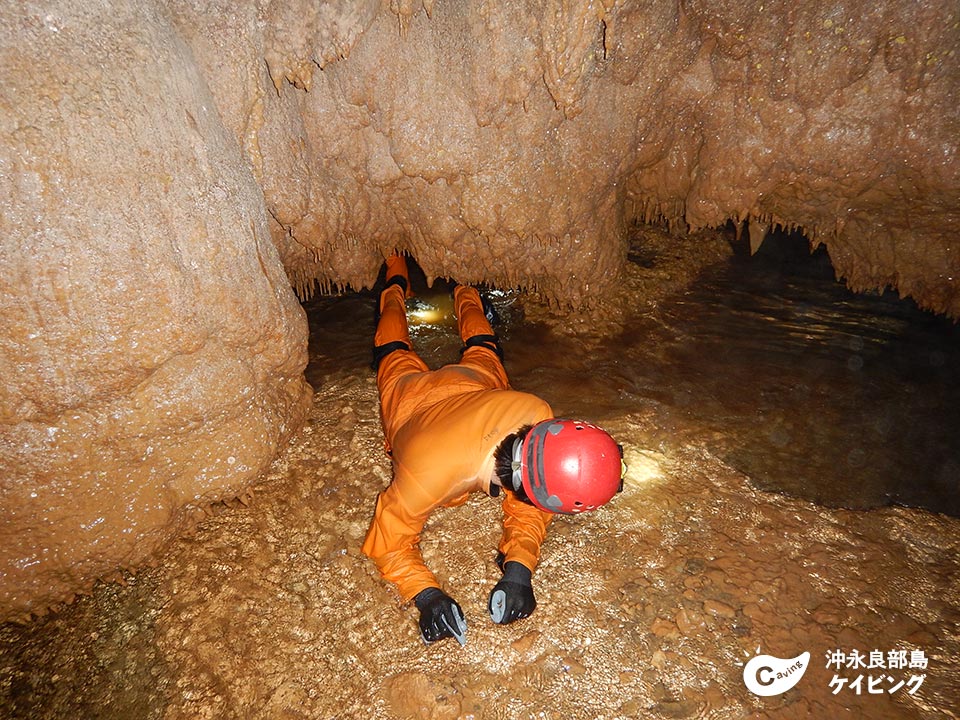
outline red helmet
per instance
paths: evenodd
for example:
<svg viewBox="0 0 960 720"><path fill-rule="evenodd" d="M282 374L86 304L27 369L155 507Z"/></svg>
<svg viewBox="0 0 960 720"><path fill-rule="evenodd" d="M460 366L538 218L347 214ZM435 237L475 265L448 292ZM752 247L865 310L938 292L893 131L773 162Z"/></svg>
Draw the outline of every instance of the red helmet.
<svg viewBox="0 0 960 720"><path fill-rule="evenodd" d="M514 487L522 486L529 500L537 507L547 512L573 514L596 509L609 501L622 487L622 448L602 429L589 423L568 419L555 418L537 423L524 437L516 439L513 449Z"/></svg>

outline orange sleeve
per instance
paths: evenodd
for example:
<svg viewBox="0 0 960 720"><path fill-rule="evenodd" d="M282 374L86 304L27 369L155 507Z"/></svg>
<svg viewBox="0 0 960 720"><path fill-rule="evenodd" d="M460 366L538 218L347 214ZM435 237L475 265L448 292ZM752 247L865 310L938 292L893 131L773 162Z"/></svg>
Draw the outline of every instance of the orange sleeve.
<svg viewBox="0 0 960 720"><path fill-rule="evenodd" d="M379 495L373 520L362 548L363 552L374 560L383 578L395 584L403 601L408 602L426 587L440 587L435 577L424 564L419 548L420 533L431 512L444 500L407 474L397 474L390 486Z"/></svg>
<svg viewBox="0 0 960 720"><path fill-rule="evenodd" d="M512 561L519 562L533 572L539 560L541 545L546 535L546 528L554 516L517 499L512 492L505 491L503 505L504 520L502 537L499 546L499 551L505 554L504 562Z"/></svg>

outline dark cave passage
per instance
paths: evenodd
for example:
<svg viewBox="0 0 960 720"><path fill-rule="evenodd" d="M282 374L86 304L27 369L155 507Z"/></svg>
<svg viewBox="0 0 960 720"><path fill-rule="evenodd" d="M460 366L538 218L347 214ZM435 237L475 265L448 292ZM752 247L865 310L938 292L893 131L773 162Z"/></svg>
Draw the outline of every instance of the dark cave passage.
<svg viewBox="0 0 960 720"><path fill-rule="evenodd" d="M893 502L956 515L960 512L960 452L955 433L960 424L960 328L950 321L920 309L894 292L855 294L835 279L828 253L821 248L811 254L804 237L779 233L768 238L755 255L737 254L728 265L711 269L683 296L664 309L667 323L681 330L683 340L670 342L663 360L676 371L688 397L683 412L714 436L709 445L763 489L781 491L827 505L863 509Z"/></svg>
<svg viewBox="0 0 960 720"><path fill-rule="evenodd" d="M603 340L586 352L578 341L524 316L522 295L507 290L489 293L503 320L497 329L503 340L513 384L548 398L565 412L601 420L646 408L655 414L657 428L652 447L704 438L708 447L744 473L760 489L781 492L832 507L867 508L896 503L960 515L960 446L954 441L960 422L960 327L890 292L855 294L838 281L826 250L809 251L805 237L780 232L771 234L754 256L744 246L728 261L708 267L688 289L662 300L655 312L636 314L617 337ZM311 329L311 359L306 375L316 386L317 376L335 366L367 372L376 296L375 290L306 302ZM455 361L459 345L447 281L438 280L431 289L414 263L416 298L408 302L414 343L432 368ZM651 271L664 259L637 242L631 249L630 262Z"/></svg>

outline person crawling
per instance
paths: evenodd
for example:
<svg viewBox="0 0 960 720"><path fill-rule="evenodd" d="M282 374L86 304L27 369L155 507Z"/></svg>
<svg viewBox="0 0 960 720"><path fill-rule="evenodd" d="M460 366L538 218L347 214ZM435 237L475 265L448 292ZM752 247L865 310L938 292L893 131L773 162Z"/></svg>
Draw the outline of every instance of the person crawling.
<svg viewBox="0 0 960 720"><path fill-rule="evenodd" d="M386 260L386 285L379 298L379 313L374 342L374 359L386 450L392 459L393 477L389 486L378 495L374 516L361 551L374 560L383 578L395 584L404 603L412 601L418 609L421 638L428 644L453 636L462 646L466 640L466 622L460 605L450 597L425 565L419 549L420 534L428 517L439 507L461 505L474 491L497 497L503 492L503 530L495 560L503 573L488 597L488 610L494 623L505 624L528 617L537 605L531 581L550 520L557 513L573 514L593 510L605 504L622 488L622 449L603 429L583 421L554 417L550 406L537 396L510 389L499 340L488 321L479 292L471 286L454 286L454 307L463 348L460 361L432 371L411 347L405 301L409 294L409 277L404 256L394 254Z"/></svg>

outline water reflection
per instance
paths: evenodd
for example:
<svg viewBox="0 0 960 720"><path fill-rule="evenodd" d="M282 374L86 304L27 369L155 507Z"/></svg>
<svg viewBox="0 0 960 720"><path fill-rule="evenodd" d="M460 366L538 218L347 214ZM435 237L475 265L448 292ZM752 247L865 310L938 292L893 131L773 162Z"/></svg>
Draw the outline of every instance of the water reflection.
<svg viewBox="0 0 960 720"><path fill-rule="evenodd" d="M768 239L755 257L740 257L705 272L689 290L661 304L657 310L634 317L622 334L587 354L575 339L524 319L520 300L513 293L500 293L493 299L504 320L498 328L506 351L508 371L515 387L545 397L559 414L577 415L599 422L640 410L653 414L660 429L650 444L702 443L746 474L759 488L796 495L825 505L863 508L896 502L960 516L960 446L956 441L960 418L960 330L947 320L925 313L891 293L855 295L835 281L827 253L808 254L804 240L782 236ZM311 327L309 381L316 386L333 372L369 372L370 347L375 319L375 293L368 292L314 300L307 304ZM459 347L448 284L437 282L432 290L416 275L412 277L418 300L411 303L411 332L416 348L432 368L457 359ZM646 263L657 259L634 254Z"/></svg>
<svg viewBox="0 0 960 720"><path fill-rule="evenodd" d="M960 422L959 331L952 323L916 309L912 302L898 300L894 293L855 295L833 280L833 271L825 252L808 255L805 241L782 237L752 258L741 258L708 274L690 292L664 307L665 362L673 367L671 382L688 383L693 395L685 414L717 434L713 446L761 488L782 491L826 504L861 508L895 501L958 515L957 489L960 476L960 447L955 443ZM682 336L669 337L670 328L682 328Z"/></svg>

